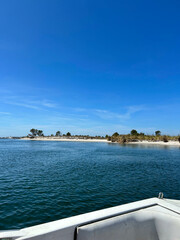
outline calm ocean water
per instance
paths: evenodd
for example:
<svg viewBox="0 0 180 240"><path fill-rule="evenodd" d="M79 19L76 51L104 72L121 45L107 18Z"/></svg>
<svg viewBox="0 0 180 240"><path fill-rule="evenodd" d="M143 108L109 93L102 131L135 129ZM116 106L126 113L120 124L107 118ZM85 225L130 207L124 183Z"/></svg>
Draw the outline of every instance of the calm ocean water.
<svg viewBox="0 0 180 240"><path fill-rule="evenodd" d="M36 142L16 140L0 140L0 230L7 229L16 229L59 219L96 210L151 197L157 196L160 191L164 192L165 197L169 198L180 199L180 149L176 147L140 146L135 145L121 146L117 144L99 143L56 142Z"/></svg>

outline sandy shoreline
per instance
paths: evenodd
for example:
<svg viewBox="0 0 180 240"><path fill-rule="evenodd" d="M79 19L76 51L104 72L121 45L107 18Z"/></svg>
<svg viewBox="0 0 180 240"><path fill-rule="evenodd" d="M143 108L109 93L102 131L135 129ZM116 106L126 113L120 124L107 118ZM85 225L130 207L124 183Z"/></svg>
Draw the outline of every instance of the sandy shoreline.
<svg viewBox="0 0 180 240"><path fill-rule="evenodd" d="M105 139L87 139L69 138L64 138L46 137L38 137L36 138L32 138L34 139L28 138L21 138L21 140L39 141L51 141L72 142L99 142L106 143L110 143L112 142ZM145 141L131 142L130 142L126 144L147 145L156 145L171 146L175 146L180 147L180 143L177 141L162 142L164 141L153 142L147 141L143 140Z"/></svg>
<svg viewBox="0 0 180 240"><path fill-rule="evenodd" d="M32 138L34 139L26 138L21 138L21 140L25 140L36 141L58 141L65 142L63 141L72 142L105 142L109 143L107 142L110 142L105 139L82 139L74 138L76 139L67 138L69 139L65 138L54 138L56 137L48 138L45 137L41 138Z"/></svg>
<svg viewBox="0 0 180 240"><path fill-rule="evenodd" d="M153 142L147 141L143 140L145 141L133 142L127 143L129 144L133 144L148 145L155 145L170 146L175 146L180 147L180 143L177 141L173 141L165 142L161 141Z"/></svg>

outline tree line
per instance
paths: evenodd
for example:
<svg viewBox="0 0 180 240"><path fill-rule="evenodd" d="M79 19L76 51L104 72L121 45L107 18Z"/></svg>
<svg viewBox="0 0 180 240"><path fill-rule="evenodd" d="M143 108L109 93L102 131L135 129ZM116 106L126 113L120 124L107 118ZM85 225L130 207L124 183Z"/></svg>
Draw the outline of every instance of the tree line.
<svg viewBox="0 0 180 240"><path fill-rule="evenodd" d="M117 132L113 133L110 137L110 135L106 135L105 137L101 136L97 136L81 135L71 135L70 131L63 135L61 131L58 131L54 134L49 135L52 137L54 137L52 136L59 137L65 136L68 137L75 137L89 139L107 139L108 141L115 142L124 143L136 141L141 141L145 140L150 141L161 141L168 142L169 140L178 141L180 142L180 136L176 136L162 135L161 131L159 130L155 131L154 134L150 135L148 135L142 132L138 132L137 130L133 129L132 129L129 134L120 134ZM33 138L39 136L39 137L43 137L45 136L43 132L43 130L40 130L32 128L31 130L30 128L30 134L28 134L28 137Z"/></svg>
<svg viewBox="0 0 180 240"><path fill-rule="evenodd" d="M37 137L35 136L44 137L45 136L43 132L43 130L40 130L32 128L31 130L30 128L30 134L28 134L28 137ZM65 136L69 136L70 138L71 134L70 132L66 132L68 133L61 135L63 134L59 131L58 131L54 134L56 135L52 134L50 135L53 136L57 136L55 137Z"/></svg>
<svg viewBox="0 0 180 240"><path fill-rule="evenodd" d="M92 139L96 138L97 139L105 139L105 137L101 136L97 136L81 135L73 135L69 132L65 133L67 134L62 134L62 132L60 131L58 131L54 134L50 134L52 135L46 136L44 135L43 130L40 130L33 128L31 129L30 130L30 134L29 134L26 136L30 138L39 137L49 137L49 136L53 137L61 137L65 136L66 137L75 137L79 138Z"/></svg>
<svg viewBox="0 0 180 240"><path fill-rule="evenodd" d="M148 135L142 132L138 133L138 131L134 129L133 128L129 134L120 134L117 132L116 132L110 136L106 135L106 139L107 139L112 142L117 142L122 143L131 142L147 140L148 141L160 141L167 142L171 140L175 141L179 141L180 143L180 136L176 136L162 135L161 131L159 130L155 131L155 133L151 135Z"/></svg>

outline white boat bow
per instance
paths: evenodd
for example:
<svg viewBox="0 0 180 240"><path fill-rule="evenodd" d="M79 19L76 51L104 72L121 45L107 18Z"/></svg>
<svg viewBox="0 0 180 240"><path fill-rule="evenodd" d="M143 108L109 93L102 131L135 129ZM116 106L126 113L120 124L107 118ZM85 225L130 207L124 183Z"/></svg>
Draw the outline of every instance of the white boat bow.
<svg viewBox="0 0 180 240"><path fill-rule="evenodd" d="M180 201L176 200L153 198L135 202L101 210L88 213L43 224L18 230L6 231L0 231L0 239L12 240L16 239L21 240L27 239L38 240L122 240L180 240Z"/></svg>

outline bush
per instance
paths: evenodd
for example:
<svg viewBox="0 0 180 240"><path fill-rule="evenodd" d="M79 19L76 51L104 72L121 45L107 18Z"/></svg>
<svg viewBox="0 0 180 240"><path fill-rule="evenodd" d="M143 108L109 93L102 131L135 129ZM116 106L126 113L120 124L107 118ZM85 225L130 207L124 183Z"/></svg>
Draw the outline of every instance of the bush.
<svg viewBox="0 0 180 240"><path fill-rule="evenodd" d="M116 139L112 137L111 140L111 142L116 142Z"/></svg>
<svg viewBox="0 0 180 240"><path fill-rule="evenodd" d="M107 139L109 141L111 141L111 137L109 135Z"/></svg>
<svg viewBox="0 0 180 240"><path fill-rule="evenodd" d="M164 142L168 142L167 136L163 136L163 140Z"/></svg>
<svg viewBox="0 0 180 240"><path fill-rule="evenodd" d="M118 138L118 143L123 144L127 142L126 138L123 136L122 136Z"/></svg>

